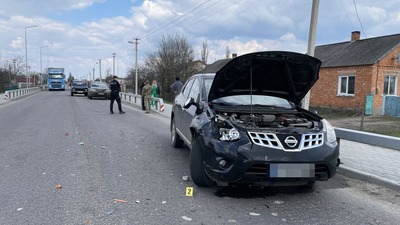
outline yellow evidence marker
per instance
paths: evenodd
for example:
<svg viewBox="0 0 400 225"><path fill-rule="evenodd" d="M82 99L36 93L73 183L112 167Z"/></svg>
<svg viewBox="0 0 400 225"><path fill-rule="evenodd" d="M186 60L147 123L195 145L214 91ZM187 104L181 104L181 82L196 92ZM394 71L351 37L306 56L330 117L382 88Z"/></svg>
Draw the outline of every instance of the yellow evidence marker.
<svg viewBox="0 0 400 225"><path fill-rule="evenodd" d="M186 187L186 196L193 196L193 187Z"/></svg>

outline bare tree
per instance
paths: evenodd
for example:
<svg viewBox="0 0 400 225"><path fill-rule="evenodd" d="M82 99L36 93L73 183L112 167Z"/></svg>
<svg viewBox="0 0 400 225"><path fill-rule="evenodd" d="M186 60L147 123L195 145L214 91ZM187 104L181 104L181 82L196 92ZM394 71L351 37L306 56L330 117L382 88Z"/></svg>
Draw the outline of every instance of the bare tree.
<svg viewBox="0 0 400 225"><path fill-rule="evenodd" d="M149 54L147 59L145 61L145 66L147 74L146 78L150 80L154 79L158 81L158 84L161 88L161 96L168 101L172 100L173 96L168 94L170 85L175 81L175 77L179 76L183 82L189 77L199 71L194 63L194 51L185 37L184 37L178 33L170 36L163 36L159 44L159 48L157 52Z"/></svg>
<svg viewBox="0 0 400 225"><path fill-rule="evenodd" d="M202 46L201 55L201 59L204 64L207 64L207 61L209 53L207 41L203 42Z"/></svg>
<svg viewBox="0 0 400 225"><path fill-rule="evenodd" d="M230 56L230 51L229 46L226 46L226 49L225 54L227 60Z"/></svg>

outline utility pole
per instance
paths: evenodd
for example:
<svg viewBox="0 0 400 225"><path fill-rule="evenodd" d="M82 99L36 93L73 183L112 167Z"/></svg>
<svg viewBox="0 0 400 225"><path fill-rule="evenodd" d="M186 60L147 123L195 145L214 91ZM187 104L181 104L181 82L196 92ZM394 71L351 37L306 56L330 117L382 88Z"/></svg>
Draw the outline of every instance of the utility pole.
<svg viewBox="0 0 400 225"><path fill-rule="evenodd" d="M115 74L115 57L116 53L113 53L113 77Z"/></svg>
<svg viewBox="0 0 400 225"><path fill-rule="evenodd" d="M16 75L16 59L12 59L13 63L13 72L14 76L13 77L15 81Z"/></svg>
<svg viewBox="0 0 400 225"><path fill-rule="evenodd" d="M96 79L94 78L95 76L95 68L93 68L93 81Z"/></svg>
<svg viewBox="0 0 400 225"><path fill-rule="evenodd" d="M138 86L138 78L137 71L138 67L137 62L138 48L138 44L140 39L138 38L134 38L135 42L134 45L135 43L135 93L137 96L138 92L137 88ZM132 40L127 42L133 44Z"/></svg>
<svg viewBox="0 0 400 225"><path fill-rule="evenodd" d="M102 81L101 72L101 59L97 59L99 60L98 65L99 63L99 71L100 83Z"/></svg>
<svg viewBox="0 0 400 225"><path fill-rule="evenodd" d="M307 55L314 56L315 46L316 32L318 16L319 2L319 0L313 0L312 7L311 17L310 22L309 37L308 42ZM309 110L310 95L310 91L309 91L304 98L301 103L302 103L302 108Z"/></svg>

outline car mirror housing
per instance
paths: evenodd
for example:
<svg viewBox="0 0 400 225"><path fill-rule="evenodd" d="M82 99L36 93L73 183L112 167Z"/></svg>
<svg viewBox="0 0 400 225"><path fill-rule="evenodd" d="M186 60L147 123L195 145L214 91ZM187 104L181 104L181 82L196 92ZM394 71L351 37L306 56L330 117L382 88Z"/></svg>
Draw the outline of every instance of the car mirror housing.
<svg viewBox="0 0 400 225"><path fill-rule="evenodd" d="M195 105L196 107L198 106L196 102L195 104L194 98L190 97L189 100L188 98L184 104L183 108L188 109L190 106Z"/></svg>

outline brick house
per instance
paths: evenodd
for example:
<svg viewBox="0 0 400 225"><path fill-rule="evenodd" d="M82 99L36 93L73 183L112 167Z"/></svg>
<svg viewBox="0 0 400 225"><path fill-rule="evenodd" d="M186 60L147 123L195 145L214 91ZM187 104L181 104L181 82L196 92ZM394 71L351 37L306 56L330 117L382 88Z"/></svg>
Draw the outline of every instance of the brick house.
<svg viewBox="0 0 400 225"><path fill-rule="evenodd" d="M400 34L379 37L360 40L360 31L352 32L350 41L326 45L317 46L315 50L315 57L322 61L319 77L319 79L310 91L310 106L317 106L341 108L365 109L365 115L384 115L385 96L400 96L399 86L400 66Z"/></svg>

